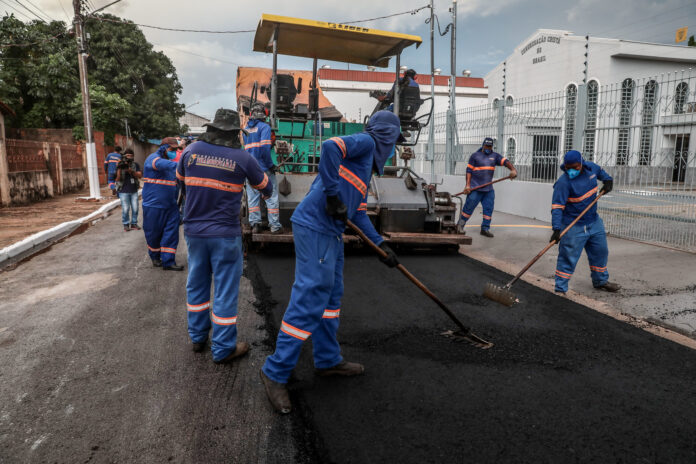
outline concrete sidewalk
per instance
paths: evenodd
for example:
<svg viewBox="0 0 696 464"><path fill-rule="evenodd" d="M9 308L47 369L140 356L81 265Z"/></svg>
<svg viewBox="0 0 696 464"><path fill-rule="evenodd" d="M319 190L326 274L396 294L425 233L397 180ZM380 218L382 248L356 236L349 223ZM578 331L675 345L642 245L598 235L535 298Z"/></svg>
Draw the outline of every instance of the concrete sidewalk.
<svg viewBox="0 0 696 464"><path fill-rule="evenodd" d="M696 339L696 254L689 253L613 237L609 237L609 247L610 253L608 265L610 279L622 285L622 290L615 295L594 289L591 282L589 266L584 252L570 283L568 298L629 322L649 328L646 323L654 324L667 328ZM514 275L547 244L551 233L550 224L510 214L494 212L492 230L496 237L491 239L479 235L482 210L478 207L467 226L467 233L473 237L473 245L460 247L462 253ZM524 280L552 292L558 248L553 247L523 276ZM502 285L507 282L493 282Z"/></svg>

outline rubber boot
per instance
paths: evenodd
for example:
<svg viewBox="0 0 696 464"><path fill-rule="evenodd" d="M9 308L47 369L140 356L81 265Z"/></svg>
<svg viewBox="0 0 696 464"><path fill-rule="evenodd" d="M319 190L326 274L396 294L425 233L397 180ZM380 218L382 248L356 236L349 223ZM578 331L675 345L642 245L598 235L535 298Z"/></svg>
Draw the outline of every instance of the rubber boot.
<svg viewBox="0 0 696 464"><path fill-rule="evenodd" d="M260 376L265 388L266 393L269 400L275 409L282 414L287 414L291 412L292 407L288 392L285 384L279 383L272 380L260 369Z"/></svg>
<svg viewBox="0 0 696 464"><path fill-rule="evenodd" d="M360 375L364 373L364 368L363 364L348 362L344 360L335 366L329 368L319 369L315 369L316 374L320 376L330 376L334 375L347 376L353 376Z"/></svg>
<svg viewBox="0 0 696 464"><path fill-rule="evenodd" d="M217 364L226 364L246 354L249 350L249 344L246 342L238 342L235 350L226 357L218 361L213 361Z"/></svg>
<svg viewBox="0 0 696 464"><path fill-rule="evenodd" d="M480 234L481 235L486 237L493 238L494 236L495 235L491 233L490 230L486 229L481 229Z"/></svg>
<svg viewBox="0 0 696 464"><path fill-rule="evenodd" d="M607 282L600 286L596 287L595 288L607 291L613 293L618 291L622 288L619 284L612 282L607 281Z"/></svg>

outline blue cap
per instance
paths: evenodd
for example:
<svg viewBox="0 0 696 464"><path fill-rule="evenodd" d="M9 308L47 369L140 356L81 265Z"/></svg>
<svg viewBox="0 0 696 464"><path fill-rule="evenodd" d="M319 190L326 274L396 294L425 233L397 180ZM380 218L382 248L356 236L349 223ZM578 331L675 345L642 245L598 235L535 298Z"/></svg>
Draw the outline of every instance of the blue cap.
<svg viewBox="0 0 696 464"><path fill-rule="evenodd" d="M482 146L493 146L494 142L493 138L487 137L483 140Z"/></svg>
<svg viewBox="0 0 696 464"><path fill-rule="evenodd" d="M582 163L582 156L580 152L576 150L570 150L565 154L564 159L564 163L565 165L578 163Z"/></svg>

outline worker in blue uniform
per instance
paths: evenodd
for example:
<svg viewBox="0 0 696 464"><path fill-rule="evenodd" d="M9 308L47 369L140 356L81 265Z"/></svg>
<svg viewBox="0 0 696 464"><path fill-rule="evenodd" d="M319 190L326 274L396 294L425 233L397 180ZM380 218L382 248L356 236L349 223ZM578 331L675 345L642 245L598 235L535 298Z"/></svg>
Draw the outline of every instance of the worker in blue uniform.
<svg viewBox="0 0 696 464"><path fill-rule="evenodd" d="M117 167L122 158L122 149L119 145L114 147L114 152L109 153L105 158L104 165L104 169L107 179L108 187L112 190L112 194L117 195L116 177L117 171Z"/></svg>
<svg viewBox="0 0 696 464"><path fill-rule="evenodd" d="M336 375L349 376L362 374L365 368L359 363L346 362L342 357L336 337L339 321L343 291L343 271L344 255L342 234L348 219L354 222L370 239L388 254L382 261L390 267L398 265L397 257L374 228L366 213L368 186L373 172L382 174L385 162L393 155L396 143L403 143L399 120L392 112L378 111L371 117L363 133L331 138L323 143L318 174L306 196L294 212L292 218L296 260L295 277L289 304L283 317L274 354L267 358L260 374L270 401L280 413L289 413L291 406L286 385L299 356L303 342L312 336L314 362L318 376Z"/></svg>
<svg viewBox="0 0 696 464"><path fill-rule="evenodd" d="M597 213L596 203L562 238L559 234L596 198L598 189L598 180L603 182L601 192L608 193L613 189L613 178L597 164L583 160L581 153L572 149L565 154L564 163L561 168L564 172L554 184L552 203L552 224L553 232L549 242L560 241L555 278L555 292L566 294L569 282L584 247L588 258L593 287L614 293L621 288L618 284L609 281L609 274L607 270L608 252L606 233L602 219Z"/></svg>
<svg viewBox="0 0 696 464"><path fill-rule="evenodd" d="M214 363L228 363L249 351L249 343L237 341L237 306L239 287L243 266L243 252L240 221L240 208L245 179L267 199L271 194L272 188L268 177L253 157L241 148L239 114L233 110L219 109L212 123L206 124L208 130L199 137L198 141L186 147L177 168L177 176L186 194L184 221L184 234L187 245L189 273L187 283L188 332L196 352L204 351L212 324L213 333L211 349ZM214 279L214 300L211 304L210 291Z"/></svg>
<svg viewBox="0 0 696 464"><path fill-rule="evenodd" d="M493 138L486 137L483 142L481 148L470 156L466 171L466 185L463 192L467 195L458 223L458 233L465 233L465 225L480 202L483 210L483 219L480 234L490 238L495 237L490 231L491 220L494 208L495 192L492 185L490 185L473 190L474 188L492 181L496 165L508 167L512 180L517 176L517 171L510 161L492 150Z"/></svg>
<svg viewBox="0 0 696 464"><path fill-rule="evenodd" d="M273 190L269 198L265 200L269 226L272 234L279 234L284 232L279 220L279 204L277 183L275 173L276 168L271 157L271 128L264 120L266 116L264 105L256 102L251 108L250 119L245 128L244 141L244 149L255 158L269 179ZM249 213L249 222L253 233L260 233L262 217L260 209L261 193L248 183L246 188Z"/></svg>
<svg viewBox="0 0 696 464"><path fill-rule="evenodd" d="M143 216L143 229L147 244L149 255L155 267L161 267L165 270L183 271L183 266L178 266L175 261L175 255L179 239L179 214L177 204L177 196L176 163L172 160L176 155L176 149L179 143L173 136L163 139L158 150L146 158L143 169L143 185L142 194Z"/></svg>

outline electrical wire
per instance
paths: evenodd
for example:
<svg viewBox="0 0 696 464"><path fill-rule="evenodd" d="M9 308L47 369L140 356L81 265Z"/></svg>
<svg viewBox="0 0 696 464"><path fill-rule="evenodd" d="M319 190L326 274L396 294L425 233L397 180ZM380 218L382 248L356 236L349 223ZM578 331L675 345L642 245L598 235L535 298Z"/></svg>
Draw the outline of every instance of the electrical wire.
<svg viewBox="0 0 696 464"><path fill-rule="evenodd" d="M44 11L40 8L35 5L31 0L24 0L26 1L31 5L39 12L45 17L49 19L51 21L56 21Z"/></svg>
<svg viewBox="0 0 696 464"><path fill-rule="evenodd" d="M71 19L63 5L62 0L58 0L59 3L67 19L67 24L70 24L71 20Z"/></svg>
<svg viewBox="0 0 696 464"><path fill-rule="evenodd" d="M13 5L4 0L0 0L0 2L1 2L6 5L10 8L15 12L22 15L25 18L30 21L33 20L27 14L18 9Z"/></svg>
<svg viewBox="0 0 696 464"><path fill-rule="evenodd" d="M403 15L408 14L414 15L422 10L430 7L430 5L424 5L426 6L419 7L415 9L410 10L392 14L373 18L358 20L354 21L342 22L342 24L352 24L372 21L389 18Z"/></svg>
<svg viewBox="0 0 696 464"><path fill-rule="evenodd" d="M46 20L35 12L27 7L27 6L20 2L20 0L15 0L15 2L21 6L30 13L41 21L45 23L46 23Z"/></svg>
<svg viewBox="0 0 696 464"><path fill-rule="evenodd" d="M4 44L0 44L0 48L21 47L26 47L45 43L53 41L66 34L68 32L62 32L58 34L49 38L34 42L26 43Z"/></svg>
<svg viewBox="0 0 696 464"><path fill-rule="evenodd" d="M141 24L125 20L118 20L107 18L95 16L90 16L91 19L95 19L99 21L106 22L126 24L132 24L141 27L154 29L167 31L182 32L204 33L217 34L227 34L248 33L255 32L255 30L230 30L224 31L202 30L182 29L157 26Z"/></svg>

